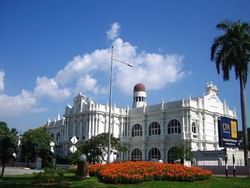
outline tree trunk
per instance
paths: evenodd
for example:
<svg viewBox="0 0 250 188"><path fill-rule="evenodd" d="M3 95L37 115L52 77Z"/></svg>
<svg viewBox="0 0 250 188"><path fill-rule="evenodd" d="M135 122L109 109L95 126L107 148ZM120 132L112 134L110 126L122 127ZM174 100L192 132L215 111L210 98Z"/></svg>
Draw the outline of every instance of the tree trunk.
<svg viewBox="0 0 250 188"><path fill-rule="evenodd" d="M3 177L5 168L5 162L6 161L2 160L2 167L1 176L0 177Z"/></svg>
<svg viewBox="0 0 250 188"><path fill-rule="evenodd" d="M240 90L241 110L242 122L243 134L243 138L244 154L244 161L246 167L248 164L248 140L247 123L247 113L246 100L245 85L243 81L243 78L240 74Z"/></svg>

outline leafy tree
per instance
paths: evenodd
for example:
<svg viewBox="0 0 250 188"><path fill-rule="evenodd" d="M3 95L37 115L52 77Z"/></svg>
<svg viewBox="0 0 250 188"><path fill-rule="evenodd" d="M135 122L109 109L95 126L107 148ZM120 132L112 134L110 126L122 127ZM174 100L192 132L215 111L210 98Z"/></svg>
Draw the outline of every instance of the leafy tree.
<svg viewBox="0 0 250 188"><path fill-rule="evenodd" d="M182 164L184 164L184 159L186 160L190 160L191 158L191 145L190 141L186 141L183 143L179 144L172 148L172 154L171 159L167 162L173 163L175 163L173 162L180 160L178 161Z"/></svg>
<svg viewBox="0 0 250 188"><path fill-rule="evenodd" d="M50 143L51 139L48 133L47 132L45 127L38 127L40 128L32 129L31 129L24 133L21 141L22 153L23 157L24 155L28 164L30 160L31 161L35 161L36 157L40 157L44 159L46 158L46 156L51 154L50 151Z"/></svg>
<svg viewBox="0 0 250 188"><path fill-rule="evenodd" d="M77 165L77 163L78 163L80 159L81 152L82 151L78 150L77 151L69 155L70 164Z"/></svg>
<svg viewBox="0 0 250 188"><path fill-rule="evenodd" d="M244 152L245 164L247 167L248 159L248 144L247 121L246 96L246 87L248 72L248 67L250 59L250 24L246 22L241 22L238 20L237 22L233 22L226 20L216 25L217 29L220 29L224 31L223 35L219 36L220 37L215 38L214 42L211 47L211 60L215 62L218 74L223 70L223 78L225 81L230 79L230 72L233 67L234 69L236 79L239 79L240 83L240 88L241 110L242 121L243 133L243 138Z"/></svg>
<svg viewBox="0 0 250 188"><path fill-rule="evenodd" d="M78 148L82 154L83 153L86 154L87 158L87 160L91 163L99 162L102 161L106 161L105 158L106 154L107 156L108 148L108 133L102 133L98 135L91 137L92 138L82 143L78 146ZM111 137L111 148L114 152L114 150L121 151L126 151L127 149L126 147L120 144L119 139L115 138L112 135Z"/></svg>
<svg viewBox="0 0 250 188"><path fill-rule="evenodd" d="M238 131L239 135L239 139L242 140L243 138L243 131ZM248 137L248 148L250 151L250 137ZM250 128L247 129L248 135L250 135ZM241 146L239 147L242 149L243 149Z"/></svg>
<svg viewBox="0 0 250 188"><path fill-rule="evenodd" d="M3 177L6 163L13 157L13 154L16 148L17 137L17 133L16 129L9 129L6 123L4 122L0 122L0 157L2 165L1 177Z"/></svg>

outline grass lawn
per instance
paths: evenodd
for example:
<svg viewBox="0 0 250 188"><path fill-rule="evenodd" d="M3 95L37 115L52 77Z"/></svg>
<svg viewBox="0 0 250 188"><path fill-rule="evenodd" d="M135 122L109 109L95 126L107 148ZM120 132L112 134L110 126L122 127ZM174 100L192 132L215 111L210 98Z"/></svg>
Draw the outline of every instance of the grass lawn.
<svg viewBox="0 0 250 188"><path fill-rule="evenodd" d="M167 188L194 188L192 187L199 188L236 188L234 187L241 188L250 188L250 178L216 177L212 177L208 180L192 182L185 182L163 181L154 181L137 184L122 185L106 184L99 182L97 178L93 177L86 179L77 178L73 174L69 174L64 177L65 181L59 184L49 185L35 185L32 175L13 176L5 177L0 182L0 188L46 188L44 187L53 188L64 188L68 187L79 188L128 188Z"/></svg>

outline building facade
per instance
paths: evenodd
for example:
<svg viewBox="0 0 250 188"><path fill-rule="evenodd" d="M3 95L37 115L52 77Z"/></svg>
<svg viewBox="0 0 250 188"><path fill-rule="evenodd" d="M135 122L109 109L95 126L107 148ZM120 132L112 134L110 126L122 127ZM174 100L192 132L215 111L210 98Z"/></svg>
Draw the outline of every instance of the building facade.
<svg viewBox="0 0 250 188"><path fill-rule="evenodd" d="M131 108L121 108L113 105L111 111L111 132L115 137L120 138L121 142L129 149L125 152L119 154L119 160L162 160L168 162L173 162L177 146L188 143L192 151L205 151L222 150L219 146L218 125L218 119L222 116L237 119L235 110L231 110L225 101L222 102L219 97L217 86L212 83L208 83L206 87L206 94L200 97L189 98L168 102L163 102L153 105L147 105L146 101L147 95L146 89L144 85L140 83L134 86L133 104ZM55 154L67 156L69 154L70 140L73 136L77 137L79 141L83 141L104 132L108 132L109 118L109 106L96 103L86 96L80 94L75 97L73 106L68 105L65 109L65 113L63 118L58 117L54 122L48 121L47 126L49 133L56 143Z"/></svg>

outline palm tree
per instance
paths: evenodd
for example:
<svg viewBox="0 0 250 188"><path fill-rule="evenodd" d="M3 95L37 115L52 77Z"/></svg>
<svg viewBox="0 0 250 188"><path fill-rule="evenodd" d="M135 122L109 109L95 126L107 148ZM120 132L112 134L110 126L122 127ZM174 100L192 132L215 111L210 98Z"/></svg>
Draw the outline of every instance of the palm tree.
<svg viewBox="0 0 250 188"><path fill-rule="evenodd" d="M244 154L245 166L247 166L248 160L248 145L247 120L246 97L246 92L245 92L247 80L248 72L248 67L250 59L250 24L246 22L241 22L239 21L233 22L226 20L216 25L216 28L224 31L224 34L216 38L215 39L213 44L211 47L211 60L215 62L218 74L220 74L220 70L224 71L223 72L223 78L226 82L230 77L230 72L233 67L235 73L236 79L239 79L240 83L240 90L241 110L243 133Z"/></svg>

